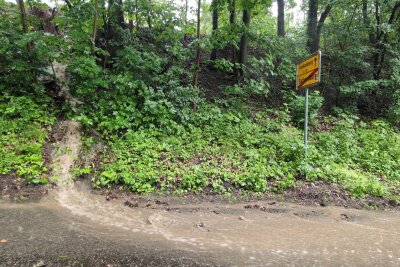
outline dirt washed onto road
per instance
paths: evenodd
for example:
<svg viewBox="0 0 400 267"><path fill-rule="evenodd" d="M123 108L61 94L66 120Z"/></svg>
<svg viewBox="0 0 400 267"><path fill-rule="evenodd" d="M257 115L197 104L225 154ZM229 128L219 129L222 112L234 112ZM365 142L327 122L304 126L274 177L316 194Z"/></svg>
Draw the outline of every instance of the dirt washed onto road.
<svg viewBox="0 0 400 267"><path fill-rule="evenodd" d="M181 204L177 203L165 205L150 203L142 207L123 205L122 199L106 201L102 196L92 195L83 187L75 194L81 198L64 199L61 206L51 196L38 203L20 204L0 203L0 238L8 241L0 244L0 266L31 266L42 262L51 266L91 266L95 265L108 266L278 266L400 266L400 217L398 213L391 212L354 210L330 207L326 208L301 207L292 204L276 203L229 204L217 203Z"/></svg>
<svg viewBox="0 0 400 267"><path fill-rule="evenodd" d="M334 207L310 207L267 201L230 204L226 202L187 202L183 199L169 198L145 201L133 198L127 200L91 193L89 185L72 182L70 169L78 155L80 139L78 123L64 122L65 137L58 144L61 151L54 162L54 169L58 170L58 189L37 203L14 204L0 202L0 258L0 266L45 266L82 265L125 266L294 266L400 266L400 216L399 212L357 210Z"/></svg>

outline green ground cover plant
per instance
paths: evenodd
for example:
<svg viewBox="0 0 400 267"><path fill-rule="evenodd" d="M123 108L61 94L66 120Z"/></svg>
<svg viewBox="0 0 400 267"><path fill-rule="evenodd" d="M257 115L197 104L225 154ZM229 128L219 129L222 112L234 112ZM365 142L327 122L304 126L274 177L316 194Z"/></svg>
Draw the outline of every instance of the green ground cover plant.
<svg viewBox="0 0 400 267"><path fill-rule="evenodd" d="M299 23L293 15L279 16L283 21L272 16L272 1L204 1L198 10L193 10L175 1L94 1L65 1L54 8L36 0L12 2L0 1L0 175L13 173L31 183L46 183L47 168L43 156L43 146L56 118L76 120L83 124L84 153L92 153L98 142L105 144L96 166L83 163L73 171L76 177L90 177L96 187L122 186L139 193L153 192L239 194L277 192L295 188L299 181L321 181L337 184L359 199L367 196L397 198L400 176L399 118L400 110L400 42L398 36L400 4L396 1L347 1L345 5L339 1L304 1L302 7L307 19ZM303 143L304 91L295 89L296 63L318 50L322 50L322 81L310 92L310 146L306 158ZM293 11L297 1L279 1L287 4L277 12ZM64 67L65 71L56 70L56 66Z"/></svg>
<svg viewBox="0 0 400 267"><path fill-rule="evenodd" d="M0 174L7 174L14 172L20 177L24 178L29 183L40 184L44 184L48 182L45 173L49 168L45 164L42 156L43 146L51 129L56 120L51 98L43 97L41 103L36 103L34 99L30 97L14 97L4 93L0 98Z"/></svg>
<svg viewBox="0 0 400 267"><path fill-rule="evenodd" d="M211 192L218 193L247 192L264 193L271 190L277 192L294 187L297 180L322 180L338 184L350 192L354 197L377 196L390 196L389 188L392 182L399 181L399 171L400 135L388 123L381 120L365 123L356 117L345 115L329 118L330 130L312 132L308 158L305 160L302 131L290 122L291 118L288 112L272 110L258 112L253 117L239 112L228 111L211 104L204 104L195 112L188 113L188 121L183 125L175 126L174 132L166 131L161 128L130 130L119 137L109 139L109 145L99 171L93 174L94 185L101 186L124 185L132 191L143 193L169 191L180 193L187 192Z"/></svg>

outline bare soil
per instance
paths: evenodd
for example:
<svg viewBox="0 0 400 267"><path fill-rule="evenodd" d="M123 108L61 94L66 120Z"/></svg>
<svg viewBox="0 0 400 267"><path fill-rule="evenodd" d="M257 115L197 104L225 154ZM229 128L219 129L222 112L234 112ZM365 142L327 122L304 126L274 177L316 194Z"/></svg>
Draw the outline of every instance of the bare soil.
<svg viewBox="0 0 400 267"><path fill-rule="evenodd" d="M143 208L171 210L170 206L178 203L195 204L207 202L207 203L230 204L235 203L243 206L250 205L258 201L268 202L271 208L278 203L289 203L313 207L327 207L329 206L355 209L400 211L400 205L394 201L386 198L368 196L363 199L352 198L346 190L334 184L326 182L300 182L293 188L280 193L267 193L263 196L234 194L227 196L206 193L198 194L189 193L182 195L174 195L174 193L141 195L131 192L122 186L117 186L107 189L91 189L92 194L101 195L107 201L118 200L122 205L134 208L142 207Z"/></svg>
<svg viewBox="0 0 400 267"><path fill-rule="evenodd" d="M25 180L18 177L15 173L5 175L0 175L0 199L6 199L14 201L37 200L48 193L48 186L27 184Z"/></svg>
<svg viewBox="0 0 400 267"><path fill-rule="evenodd" d="M282 196L284 200L300 204L311 205L330 206L328 205L343 207L347 208L364 209L394 210L400 210L400 205L394 201L387 198L381 197L367 196L363 199L352 198L347 191L335 184L322 181L308 182L303 182L299 181L293 189L284 191Z"/></svg>

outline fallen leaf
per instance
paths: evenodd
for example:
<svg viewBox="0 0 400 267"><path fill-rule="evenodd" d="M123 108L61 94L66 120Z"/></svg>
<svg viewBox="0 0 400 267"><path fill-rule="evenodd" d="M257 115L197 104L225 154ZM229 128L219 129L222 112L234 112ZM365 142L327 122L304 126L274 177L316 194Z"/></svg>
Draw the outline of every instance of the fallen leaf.
<svg viewBox="0 0 400 267"><path fill-rule="evenodd" d="M0 242L1 243L7 243L9 241L5 239L1 239Z"/></svg>

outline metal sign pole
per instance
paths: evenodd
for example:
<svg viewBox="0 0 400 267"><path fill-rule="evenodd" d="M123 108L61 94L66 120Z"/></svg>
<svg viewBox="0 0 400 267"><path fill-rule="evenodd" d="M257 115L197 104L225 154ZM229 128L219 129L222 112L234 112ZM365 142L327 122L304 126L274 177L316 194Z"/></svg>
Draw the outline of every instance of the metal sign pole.
<svg viewBox="0 0 400 267"><path fill-rule="evenodd" d="M305 157L307 158L308 140L308 124L309 106L309 90L308 86L305 90L305 115L304 132L304 137L305 153Z"/></svg>
<svg viewBox="0 0 400 267"><path fill-rule="evenodd" d="M308 140L308 132L309 110L309 88L317 84L321 81L321 51L317 51L307 58L299 62L296 67L296 89L305 89L305 111L304 134L305 159L307 160Z"/></svg>

